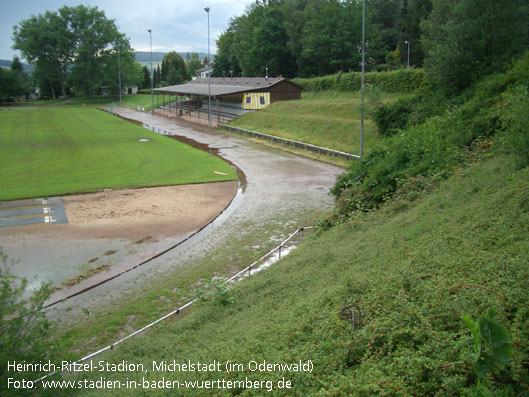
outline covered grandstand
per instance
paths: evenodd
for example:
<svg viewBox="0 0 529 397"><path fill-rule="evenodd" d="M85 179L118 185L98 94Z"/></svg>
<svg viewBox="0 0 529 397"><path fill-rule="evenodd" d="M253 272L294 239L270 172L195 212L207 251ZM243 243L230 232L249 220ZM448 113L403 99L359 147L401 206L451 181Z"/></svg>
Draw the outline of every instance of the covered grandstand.
<svg viewBox="0 0 529 397"><path fill-rule="evenodd" d="M212 124L227 122L249 111L261 109L276 101L297 99L301 97L302 87L282 77L275 78L211 78L210 87L208 83L208 78L199 78L184 84L158 88L153 91L157 94L157 100L162 97L161 103L165 103L167 95L175 98L165 105L157 108L155 112L172 117L180 117L187 120L204 124L208 124L208 92L211 92L211 112Z"/></svg>

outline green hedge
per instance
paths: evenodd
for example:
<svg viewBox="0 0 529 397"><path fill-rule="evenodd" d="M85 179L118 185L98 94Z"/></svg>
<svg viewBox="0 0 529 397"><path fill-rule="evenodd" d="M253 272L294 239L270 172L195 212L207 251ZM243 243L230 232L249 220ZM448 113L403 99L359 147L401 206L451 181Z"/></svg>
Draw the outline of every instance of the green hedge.
<svg viewBox="0 0 529 397"><path fill-rule="evenodd" d="M402 69L397 71L375 72L370 72L365 74L366 84L374 86L386 92L392 93L409 92L413 92L419 89L425 85L425 75L423 69ZM304 79L293 79L295 83L303 87L304 91L322 91L326 90L349 91L358 91L361 87L361 72L354 72L346 73L340 72L333 75Z"/></svg>

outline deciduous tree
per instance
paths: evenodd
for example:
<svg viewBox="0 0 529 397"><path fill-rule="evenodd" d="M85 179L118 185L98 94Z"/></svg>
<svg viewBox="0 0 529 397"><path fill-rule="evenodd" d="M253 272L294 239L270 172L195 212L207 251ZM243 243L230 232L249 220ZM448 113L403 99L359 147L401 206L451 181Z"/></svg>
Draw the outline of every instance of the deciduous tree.
<svg viewBox="0 0 529 397"><path fill-rule="evenodd" d="M14 48L19 49L27 60L35 66L40 80L46 78L52 91L52 95L55 96L54 86L59 83L63 95L67 94L67 83L76 94L94 94L103 86L118 87L118 48L121 67L122 82L138 84L141 77L138 67L134 63L133 53L128 40L125 35L119 32L113 20L107 19L104 13L97 8L80 5L73 7L64 6L56 12L49 11L22 21L14 29Z"/></svg>
<svg viewBox="0 0 529 397"><path fill-rule="evenodd" d="M431 16L423 23L424 35L423 43L427 54L425 65L428 76L434 86L448 94L457 94L487 74L499 71L526 48L529 35L529 19L527 2L522 0L507 0L499 2L494 0L434 0Z"/></svg>

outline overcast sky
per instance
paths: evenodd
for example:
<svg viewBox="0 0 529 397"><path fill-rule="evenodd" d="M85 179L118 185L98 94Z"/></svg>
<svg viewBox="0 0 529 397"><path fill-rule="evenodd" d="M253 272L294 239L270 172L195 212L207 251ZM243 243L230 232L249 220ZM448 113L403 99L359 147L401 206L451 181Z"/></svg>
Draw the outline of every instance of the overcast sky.
<svg viewBox="0 0 529 397"><path fill-rule="evenodd" d="M36 15L44 13L46 10L55 11L64 5L73 6L81 4L88 6L95 6L104 11L107 18L114 19L120 31L129 37L132 47L138 51L150 51L148 28L152 30L152 39L153 51L167 52L174 50L178 52L202 52L207 53L207 14L203 9L210 6L210 24L211 52L216 53L215 39L228 27L230 18L241 15L252 0L160 0L156 1L142 0L114 0L110 1L98 0L2 0L2 5L0 13L0 59L12 59L14 55L20 55L11 48L13 44L12 37L13 26L17 25L21 20L29 18L32 14Z"/></svg>

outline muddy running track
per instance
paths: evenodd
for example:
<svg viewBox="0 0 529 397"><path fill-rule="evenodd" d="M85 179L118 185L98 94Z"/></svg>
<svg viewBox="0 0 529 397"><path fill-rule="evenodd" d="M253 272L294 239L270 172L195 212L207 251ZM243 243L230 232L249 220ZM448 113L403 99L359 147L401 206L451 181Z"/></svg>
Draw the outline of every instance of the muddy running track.
<svg viewBox="0 0 529 397"><path fill-rule="evenodd" d="M298 227L307 226L306 222L311 221L305 214L332 209L333 201L328 193L341 169L333 166L283 152L266 148L238 138L210 132L204 128L178 123L173 119L123 108L115 108L114 112L122 117L177 135L179 139L220 156L239 168L242 181L232 202L221 215L199 233L189 232L168 238L153 238L146 232L144 241L133 241L138 237L110 235L106 238L86 239L81 238L74 244L62 245L58 241L55 248L49 246L54 244L46 239L36 243L28 235L17 239L19 243L4 248L11 257L19 260L22 267L27 269L46 254L50 263L72 264L72 258L78 258L78 264L68 267L72 273L78 274L87 267L86 260L100 251L95 265L115 267L114 273L124 273L108 282L100 284L103 279L109 277L108 272L101 272L69 288L59 291L52 299L58 301L93 284L99 285L56 306L59 307L93 307L108 301L125 289L141 288L141 282L148 280L147 276L175 270L176 266L222 245L243 230L259 233L266 228L276 227L285 232L277 236L277 241ZM35 285L46 279L37 277L33 279ZM159 257L160 253L174 246L178 246ZM7 237L15 238L0 230Z"/></svg>

